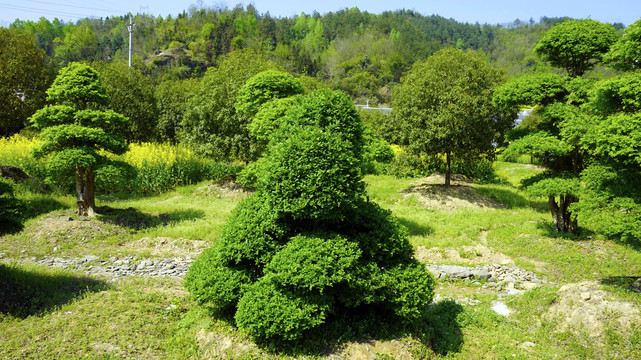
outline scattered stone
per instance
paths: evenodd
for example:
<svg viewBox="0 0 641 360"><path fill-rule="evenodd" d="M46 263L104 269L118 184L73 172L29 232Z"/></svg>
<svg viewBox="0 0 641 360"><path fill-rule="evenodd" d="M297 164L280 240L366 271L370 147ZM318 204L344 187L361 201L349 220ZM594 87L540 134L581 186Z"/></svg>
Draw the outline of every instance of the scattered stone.
<svg viewBox="0 0 641 360"><path fill-rule="evenodd" d="M532 342L523 342L518 346L524 349L529 350L537 346L536 345L536 344Z"/></svg>
<svg viewBox="0 0 641 360"><path fill-rule="evenodd" d="M93 255L85 255L87 256L76 258L70 258L50 257L22 259L19 263L26 262L31 262L42 265L67 269L82 271L86 274L91 275L103 275L120 277L125 276L164 277L181 277L185 276L193 260L190 258L169 258L143 259L136 264L137 259L132 256L128 256L121 258L115 257L111 257L105 260Z"/></svg>
<svg viewBox="0 0 641 360"><path fill-rule="evenodd" d="M540 279L532 272L518 268L505 266L497 264L487 265L481 265L474 267L470 267L454 265L443 265L427 264L425 268L438 279L465 280L479 285L483 281L487 282L483 286L486 288L491 288L501 292L504 288L510 294L518 294L538 287L547 281Z"/></svg>
<svg viewBox="0 0 641 360"><path fill-rule="evenodd" d="M504 316L508 316L511 312L509 308L502 302L498 301L497 301L492 304L492 305L491 309L497 313L498 314Z"/></svg>
<svg viewBox="0 0 641 360"><path fill-rule="evenodd" d="M582 294L581 292L581 297L583 301L587 301L591 299L591 294L588 292L583 292Z"/></svg>

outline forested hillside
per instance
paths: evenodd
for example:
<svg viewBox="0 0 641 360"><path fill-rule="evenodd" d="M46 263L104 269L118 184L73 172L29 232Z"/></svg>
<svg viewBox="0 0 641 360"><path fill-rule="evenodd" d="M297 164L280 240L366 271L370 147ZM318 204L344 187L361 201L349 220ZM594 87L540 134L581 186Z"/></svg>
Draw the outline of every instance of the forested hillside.
<svg viewBox="0 0 641 360"><path fill-rule="evenodd" d="M539 65L539 59L530 52L543 31L565 18L543 18L538 22L517 20L510 24L496 25L462 23L436 15L427 16L410 10L400 10L373 14L354 8L323 14L303 14L290 18L274 18L267 12L261 14L251 4L246 7L197 9L193 7L175 17L155 17L142 14L133 15L133 64L156 85L167 79L175 80L203 76L207 68L219 65L223 56L235 50L250 49L262 54L293 74L315 77L334 88L345 90L359 103L369 100L371 104L387 104L390 100L391 90L403 74L415 61L425 59L441 48L448 47L477 50L485 53L492 64L507 70L509 75L517 75L525 70ZM74 61L127 62L130 16L105 17L98 19L83 19L74 24L41 18L38 22L17 20L9 26L12 31L23 30L34 36L38 47L45 51L46 61L52 68L52 72Z"/></svg>

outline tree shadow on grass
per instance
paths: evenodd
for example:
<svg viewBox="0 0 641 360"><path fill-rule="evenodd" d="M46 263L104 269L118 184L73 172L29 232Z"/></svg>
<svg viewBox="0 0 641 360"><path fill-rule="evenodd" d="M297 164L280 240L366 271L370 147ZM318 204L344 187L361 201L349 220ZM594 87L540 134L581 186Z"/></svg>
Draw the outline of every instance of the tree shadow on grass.
<svg viewBox="0 0 641 360"><path fill-rule="evenodd" d="M609 276L611 277L606 277L600 280L600 283L603 285L612 286L611 287L623 289L632 292L637 293L641 293L641 276Z"/></svg>
<svg viewBox="0 0 641 360"><path fill-rule="evenodd" d="M260 343L259 346L268 352L279 355L302 356L331 356L343 350L348 343L371 345L377 341L387 341L398 340L411 334L420 338L427 353L433 353L446 356L453 353L459 352L463 343L463 336L457 316L464 310L462 306L450 300L437 303L431 305L424 319L418 323L410 326L406 325L383 308L370 308L354 309L329 318L327 322L319 328L310 330L303 339L293 342L276 342ZM405 346L401 347L397 350L405 350ZM395 358L394 354L386 354ZM394 345L389 348L394 351Z"/></svg>
<svg viewBox="0 0 641 360"><path fill-rule="evenodd" d="M542 222L538 222L536 226L541 232L541 234L549 238L570 240L579 242L589 240L594 236L594 232L584 228L579 227L579 233L575 234L568 232L562 232L556 231L553 221L544 221Z"/></svg>
<svg viewBox="0 0 641 360"><path fill-rule="evenodd" d="M109 285L105 282L89 278L57 273L40 273L32 269L27 270L14 265L0 264L0 313L22 318L30 316L39 315L53 311L59 306L69 303L87 293L99 292L108 289Z"/></svg>
<svg viewBox="0 0 641 360"><path fill-rule="evenodd" d="M484 196L489 197L504 205L508 208L531 208L536 211L541 212L545 212L549 209L546 201L540 200L531 200L525 197L514 190L514 191L492 187L477 187L476 189L478 193Z"/></svg>
<svg viewBox="0 0 641 360"><path fill-rule="evenodd" d="M157 227L168 224L170 222L178 222L199 219L205 216L204 211L192 209L179 210L169 213L162 213L156 216L141 211L132 207L124 209L101 206L96 209L97 214L96 219L111 224L135 230L139 230Z"/></svg>
<svg viewBox="0 0 641 360"><path fill-rule="evenodd" d="M414 221L399 217L397 217L400 223L407 228L410 235L417 236L425 236L430 235L434 233L434 229L431 227Z"/></svg>
<svg viewBox="0 0 641 360"><path fill-rule="evenodd" d="M34 199L26 201L21 199L13 198L3 200L10 201L9 207L10 206L18 211L15 217L0 219L0 235L16 233L22 231L24 228L24 222L43 214L66 208L65 205L53 199L45 197Z"/></svg>

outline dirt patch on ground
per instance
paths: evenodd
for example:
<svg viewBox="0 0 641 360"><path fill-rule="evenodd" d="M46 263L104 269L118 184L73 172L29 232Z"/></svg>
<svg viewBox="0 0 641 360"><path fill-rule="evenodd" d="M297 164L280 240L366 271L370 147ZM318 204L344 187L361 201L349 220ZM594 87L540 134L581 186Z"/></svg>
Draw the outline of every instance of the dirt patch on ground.
<svg viewBox="0 0 641 360"><path fill-rule="evenodd" d="M575 283L564 285L557 291L557 298L551 305L544 317L548 320L557 323L558 331L568 331L588 334L590 338L601 338L609 328L613 328L622 333L628 333L632 327L641 324L641 311L638 305L630 302L615 300L603 290L597 282L587 281L588 282Z"/></svg>
<svg viewBox="0 0 641 360"><path fill-rule="evenodd" d="M194 258L211 245L209 242L200 240L191 240L182 238L158 237L153 238L149 237L145 237L134 242L126 243L125 247L137 250L149 250L151 256L167 255L170 254L190 257Z"/></svg>
<svg viewBox="0 0 641 360"><path fill-rule="evenodd" d="M108 235L114 229L105 226L105 223L94 218L75 218L75 212L72 210L64 210L51 213L30 224L24 231L30 233L30 237L37 239L45 238L54 241L61 237L68 238L76 238L85 236L90 237L94 237L98 234Z"/></svg>
<svg viewBox="0 0 641 360"><path fill-rule="evenodd" d="M195 194L201 196L208 196L220 198L243 198L253 193L256 189L244 186L232 180L222 180L203 185L195 190Z"/></svg>
<svg viewBox="0 0 641 360"><path fill-rule="evenodd" d="M416 196L420 203L426 208L451 210L462 209L502 209L507 207L492 198L481 195L475 188L468 185L471 181L462 175L452 175L452 185L448 186L444 186L444 176L441 174L434 174L428 177L420 179L414 182L414 185L407 189L400 191L407 196Z"/></svg>
<svg viewBox="0 0 641 360"><path fill-rule="evenodd" d="M433 264L454 262L468 264L491 264L495 263L500 265L513 266L515 262L509 257L499 252L497 252L481 244L466 245L459 249L449 248L427 248L419 245L415 251L415 258L421 262Z"/></svg>
<svg viewBox="0 0 641 360"><path fill-rule="evenodd" d="M328 359L336 360L340 359L359 360L364 360L387 359L387 358L399 360L412 360L413 357L408 348L402 341L396 340L389 340L385 341L377 340L355 343L350 343L340 354L329 356Z"/></svg>
<svg viewBox="0 0 641 360"><path fill-rule="evenodd" d="M202 329L196 334L196 341L200 348L203 352L201 358L204 359L230 359L243 358L251 353L255 353L259 351L258 347L249 341L226 335L220 333L208 332ZM254 357L248 356L249 359Z"/></svg>

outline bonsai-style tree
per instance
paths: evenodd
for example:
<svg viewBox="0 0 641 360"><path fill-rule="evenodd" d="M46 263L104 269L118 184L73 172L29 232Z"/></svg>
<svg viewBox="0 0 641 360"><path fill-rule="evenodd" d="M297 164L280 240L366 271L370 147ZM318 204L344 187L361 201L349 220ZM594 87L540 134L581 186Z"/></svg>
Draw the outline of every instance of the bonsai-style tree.
<svg viewBox="0 0 641 360"><path fill-rule="evenodd" d="M591 126L582 139L582 144L592 160L580 176L584 185L581 200L573 209L580 221L589 224L590 228L606 235L623 239L641 239L641 74L637 71L606 80L597 84L592 92L587 107L595 118L595 126Z"/></svg>
<svg viewBox="0 0 641 360"><path fill-rule="evenodd" d="M492 103L493 89L504 81L502 72L488 65L480 54L453 49L445 49L436 53L425 61L415 63L410 72L401 80L401 84L395 90L392 104L395 116L404 124L403 131L410 150L419 155L433 155L444 154L446 158L445 185L450 185L450 167L452 155L474 160L482 155L493 156L494 152L493 143L498 140L503 131L512 126L515 113L502 117Z"/></svg>
<svg viewBox="0 0 641 360"><path fill-rule="evenodd" d="M604 57L604 62L611 63L614 68L618 70L628 71L632 71L641 69L641 20L638 20L626 29L623 36L611 47L609 51Z"/></svg>
<svg viewBox="0 0 641 360"><path fill-rule="evenodd" d="M42 130L39 136L45 142L34 150L34 156L39 157L51 155L48 159L48 170L59 175L74 176L78 210L78 214L84 216L93 216L95 212L94 179L94 169L105 161L104 157L98 153L102 150L116 154L121 154L127 151L127 145L124 140L112 132L128 123L128 119L121 115L110 110L104 111L94 109L100 105L108 105L109 99L96 71L86 65L78 63L72 63L62 69L47 93L49 101L56 103L38 110L31 118L34 127Z"/></svg>
<svg viewBox="0 0 641 360"><path fill-rule="evenodd" d="M266 131L272 131L266 152L259 162L258 191L237 206L217 243L196 260L185 278L186 287L198 302L212 308L233 312L238 327L246 331L258 341L275 340L296 340L338 315L355 310L385 312L398 321L409 324L422 320L433 296L434 280L424 267L413 258L406 231L389 212L366 200L361 171L363 147L363 125L350 98L342 92L321 91L301 96L289 103L289 109L275 112L282 115L273 127L262 127Z"/></svg>
<svg viewBox="0 0 641 360"><path fill-rule="evenodd" d="M595 126L595 119L585 112L582 107L588 100L594 81L581 77L587 71L597 65L609 48L618 38L613 26L592 20L568 20L552 28L542 37L535 50L549 60L552 65L566 70L569 76L563 77L552 73L527 75L513 80L497 89L494 96L494 103L498 108L507 109L522 106L537 106L534 115L537 121L529 121L528 128L520 132L521 136L510 143L504 154L509 157L519 154L528 154L536 156L547 167L547 171L524 181L525 188L530 195L547 197L556 232L578 233L578 223L576 215L571 212L576 207L582 194L580 176L590 158L583 141L586 133Z"/></svg>
<svg viewBox="0 0 641 360"><path fill-rule="evenodd" d="M595 20L586 19L584 20L567 20L554 26L541 37L534 50L554 66L566 70L571 77L582 77L584 73L600 63L603 57L608 51L611 45L617 41L618 34L612 25L601 23Z"/></svg>

